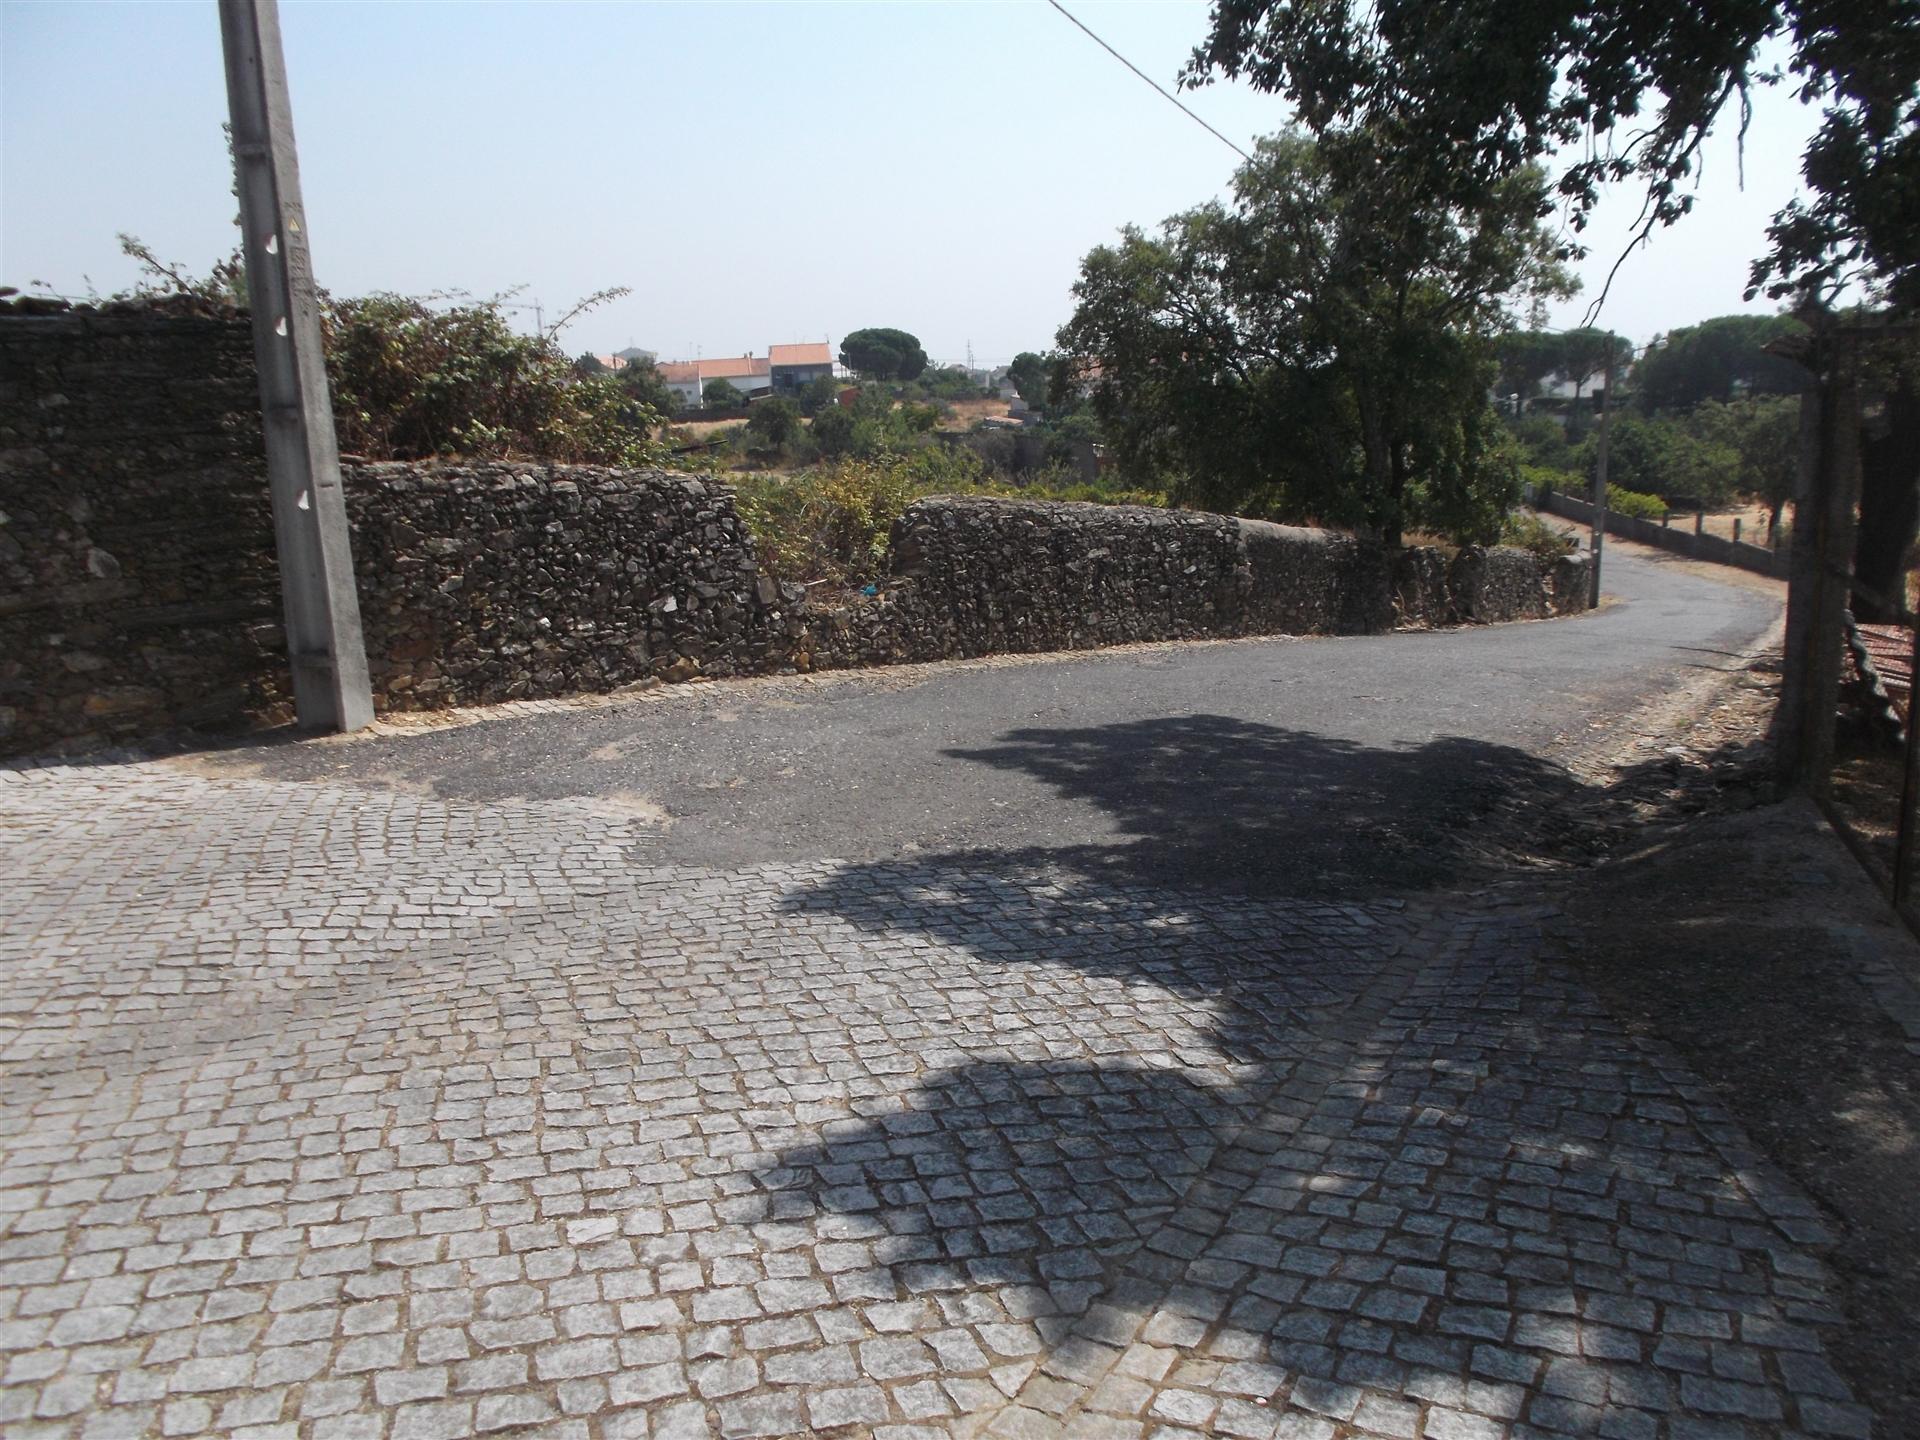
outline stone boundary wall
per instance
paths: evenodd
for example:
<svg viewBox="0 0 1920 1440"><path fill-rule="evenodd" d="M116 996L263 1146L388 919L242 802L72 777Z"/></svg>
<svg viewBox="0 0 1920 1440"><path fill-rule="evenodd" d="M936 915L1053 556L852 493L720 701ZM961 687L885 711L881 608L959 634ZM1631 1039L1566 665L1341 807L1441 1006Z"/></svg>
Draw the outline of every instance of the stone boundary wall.
<svg viewBox="0 0 1920 1440"><path fill-rule="evenodd" d="M729 488L681 473L499 463L414 465L347 461L343 469L376 708L389 711L550 697L651 682L1095 647L1129 642L1289 633L1345 633L1546 616L1584 608L1584 561L1545 564L1520 550L1406 551L1395 561L1347 536L1198 513L966 497L936 497L912 504L892 532L892 576L876 596L827 607L762 572ZM217 730L290 719L279 594L246 321L163 306L31 314L0 307L0 754L83 747L181 728Z"/></svg>
<svg viewBox="0 0 1920 1440"><path fill-rule="evenodd" d="M0 313L0 754L76 737L111 738L178 726L214 728L286 718L289 692L251 346L246 320L188 313L169 306L69 312L35 301L43 313Z"/></svg>
<svg viewBox="0 0 1920 1440"><path fill-rule="evenodd" d="M973 497L934 497L914 502L895 525L891 542L893 578L871 602L808 617L806 663L823 668L1097 647L1131 642L1283 634L1347 634L1560 615L1586 609L1586 561L1580 556L1546 563L1524 550L1465 548L1450 560L1437 550L1411 547L1391 563L1384 552L1345 535L1199 512Z"/></svg>
<svg viewBox="0 0 1920 1440"><path fill-rule="evenodd" d="M1655 522L1608 511L1606 527L1607 534L1704 561L1734 566L1756 573L1782 579L1788 577L1790 562L1788 548L1772 549L1706 533L1696 534L1690 529L1669 527ZM1540 491L1529 494L1527 501L1537 509L1590 527L1593 521L1593 506L1589 502L1558 491Z"/></svg>
<svg viewBox="0 0 1920 1440"><path fill-rule="evenodd" d="M499 463L421 465L348 461L343 473L370 674L377 710L419 709L610 690L639 681L758 674L792 667L805 646L804 593L761 574L731 490L685 473Z"/></svg>

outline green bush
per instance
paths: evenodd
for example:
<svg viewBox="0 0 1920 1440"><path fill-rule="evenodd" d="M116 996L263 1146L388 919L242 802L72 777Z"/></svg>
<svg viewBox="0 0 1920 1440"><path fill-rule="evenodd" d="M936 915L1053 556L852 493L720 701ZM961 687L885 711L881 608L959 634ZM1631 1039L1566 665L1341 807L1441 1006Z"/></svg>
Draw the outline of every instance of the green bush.
<svg viewBox="0 0 1920 1440"><path fill-rule="evenodd" d="M793 400L783 396L773 396L757 402L752 408L745 426L749 436L760 448L779 451L788 447L803 430L800 406Z"/></svg>
<svg viewBox="0 0 1920 1440"><path fill-rule="evenodd" d="M826 458L834 459L848 455L852 445L855 422L852 411L837 404L830 404L820 410L813 419L810 433L819 453Z"/></svg>
<svg viewBox="0 0 1920 1440"><path fill-rule="evenodd" d="M378 294L357 299L329 301L322 313L323 338L341 451L379 459L417 459L443 455L498 458L528 455L542 460L635 465L657 461L662 449L649 437L661 418L608 375L582 376L549 336L524 336L511 329L497 300L438 307L410 297Z"/></svg>
<svg viewBox="0 0 1920 1440"><path fill-rule="evenodd" d="M1513 512L1506 518L1498 543L1526 550L1542 558L1551 560L1572 552L1577 548L1576 540L1537 515L1526 512Z"/></svg>
<svg viewBox="0 0 1920 1440"><path fill-rule="evenodd" d="M1668 512L1668 507L1661 497L1631 490L1609 483L1607 490L1607 506L1611 512L1634 518L1658 521L1664 518Z"/></svg>
<svg viewBox="0 0 1920 1440"><path fill-rule="evenodd" d="M1583 498L1590 492L1590 486L1577 471L1544 464L1522 463L1520 469L1522 481L1537 494L1551 492Z"/></svg>
<svg viewBox="0 0 1920 1440"><path fill-rule="evenodd" d="M440 456L518 458L631 466L661 461L666 448L652 438L663 417L647 392L634 393L597 365L578 364L562 351L555 337L574 316L628 292L618 288L587 297L541 335L517 334L504 313L512 294L448 304L382 292L347 300L321 296L321 336L341 452L376 459L425 459ZM141 264L141 279L122 298L178 294L245 306L244 266L237 252L202 279L160 259L136 237L122 234L121 249Z"/></svg>
<svg viewBox="0 0 1920 1440"><path fill-rule="evenodd" d="M889 452L870 459L847 457L792 475L759 473L733 476L739 511L755 540L759 561L783 582L856 586L884 579L891 526L910 502L930 494L957 494L1165 507L1167 497L1159 492L1120 489L1107 482L1083 483L1068 469L1051 469L1037 473L1028 484L1016 486L1000 481L970 447L935 442L905 453Z"/></svg>
<svg viewBox="0 0 1920 1440"><path fill-rule="evenodd" d="M738 509L755 540L759 561L772 574L788 582L860 585L883 578L890 527L917 492L905 464L848 459L790 476L759 474L740 476L735 484Z"/></svg>

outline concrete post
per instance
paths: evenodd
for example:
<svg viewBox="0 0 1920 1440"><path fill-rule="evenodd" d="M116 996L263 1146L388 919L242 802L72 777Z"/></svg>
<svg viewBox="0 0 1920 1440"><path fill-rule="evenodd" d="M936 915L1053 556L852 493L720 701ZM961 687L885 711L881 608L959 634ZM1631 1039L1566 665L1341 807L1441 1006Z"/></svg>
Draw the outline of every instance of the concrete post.
<svg viewBox="0 0 1920 1440"><path fill-rule="evenodd" d="M350 731L372 722L373 713L337 449L299 179L276 0L219 0L244 253L290 663L297 716L303 726Z"/></svg>

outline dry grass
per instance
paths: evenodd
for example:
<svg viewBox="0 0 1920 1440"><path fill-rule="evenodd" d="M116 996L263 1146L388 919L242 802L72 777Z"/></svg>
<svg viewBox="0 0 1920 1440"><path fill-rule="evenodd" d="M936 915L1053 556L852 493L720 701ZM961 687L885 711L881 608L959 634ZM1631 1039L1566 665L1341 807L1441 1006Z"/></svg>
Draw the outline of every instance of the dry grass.
<svg viewBox="0 0 1920 1440"><path fill-rule="evenodd" d="M994 417L1003 417L1009 414L1008 402L995 398L950 402L951 415L943 416L937 428L949 431L966 431L978 420Z"/></svg>
<svg viewBox="0 0 1920 1440"><path fill-rule="evenodd" d="M691 421L675 423L671 428L674 433L683 435L690 441L711 439L715 434L744 427L746 423L745 419L727 419L715 421Z"/></svg>

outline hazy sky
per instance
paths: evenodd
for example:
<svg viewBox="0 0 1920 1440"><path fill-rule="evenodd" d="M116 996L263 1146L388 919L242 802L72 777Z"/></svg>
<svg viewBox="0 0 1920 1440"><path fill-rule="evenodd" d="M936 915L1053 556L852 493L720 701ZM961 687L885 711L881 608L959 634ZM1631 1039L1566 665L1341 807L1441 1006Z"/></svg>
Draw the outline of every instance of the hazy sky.
<svg viewBox="0 0 1920 1440"><path fill-rule="evenodd" d="M913 330L936 358L996 361L1046 346L1069 311L1079 257L1130 221L1147 225L1222 192L1238 159L1039 0L991 4L344 4L283 0L283 27L318 280L336 293L525 290L553 313L587 291L626 284L632 295L579 321L562 341L573 351L641 344L671 358L728 354L880 324ZM234 207L220 127L227 111L214 4L0 3L0 282L48 281L60 293L110 292L134 278L113 237L125 229L198 271L232 248ZM1636 338L1735 309L1767 218L1798 186L1797 157L1815 116L1777 92L1763 99L1747 144L1742 191L1730 137L1710 144L1697 214L1628 260L1601 322ZM1203 3L1065 3L1145 71L1169 83L1206 28ZM1286 124L1284 104L1240 87L1213 86L1187 102L1241 145ZM1622 195L1602 211L1586 273L1594 290L1617 253L1638 201ZM1557 307L1555 324L1577 324L1585 301Z"/></svg>

